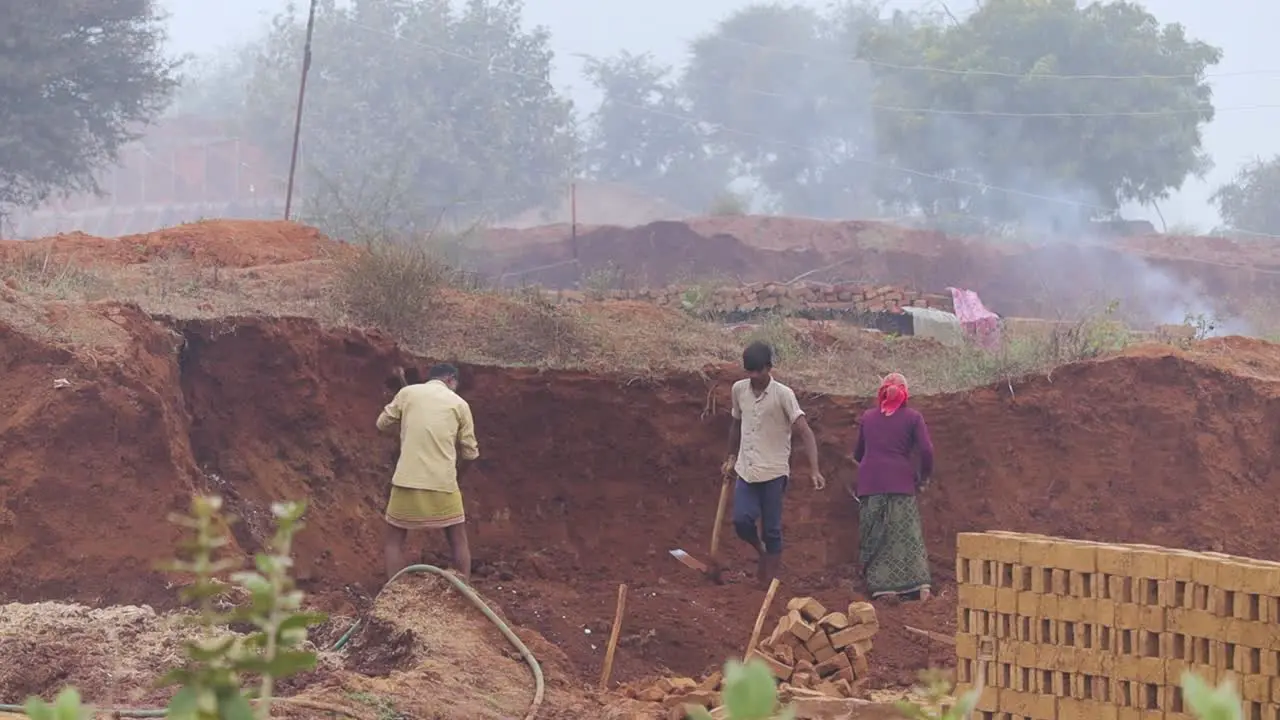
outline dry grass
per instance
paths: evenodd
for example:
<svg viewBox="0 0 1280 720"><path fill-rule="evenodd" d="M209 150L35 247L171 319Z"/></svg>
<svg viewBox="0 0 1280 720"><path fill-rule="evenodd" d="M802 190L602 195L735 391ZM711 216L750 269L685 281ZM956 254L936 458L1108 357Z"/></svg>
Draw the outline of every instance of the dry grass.
<svg viewBox="0 0 1280 720"><path fill-rule="evenodd" d="M0 279L30 306L24 328L38 327L48 301L71 305L109 299L133 302L152 314L184 318L259 314L315 317L328 324L384 329L419 354L469 363L578 369L651 378L675 370L699 370L709 365L738 364L742 347L754 340L768 341L776 350L779 377L813 392L861 395L873 393L880 377L893 370L906 373L919 393L949 392L999 382L1011 383L1024 375L1122 350L1128 335L1104 315L1034 333L1006 333L1005 343L994 352L971 347L946 347L931 340L886 335L837 322L820 322L771 317L755 323L731 326L701 319L697 285L692 285L685 312L675 312L637 301L588 301L582 304L554 303L538 288L502 292L471 287L427 242L399 244L373 240L361 252L328 259L244 269L204 266L182 252L165 253L147 264L97 267L34 253L4 265ZM71 344L96 343L91 328L64 332L52 339ZM15 304L0 303L0 316L13 322Z"/></svg>

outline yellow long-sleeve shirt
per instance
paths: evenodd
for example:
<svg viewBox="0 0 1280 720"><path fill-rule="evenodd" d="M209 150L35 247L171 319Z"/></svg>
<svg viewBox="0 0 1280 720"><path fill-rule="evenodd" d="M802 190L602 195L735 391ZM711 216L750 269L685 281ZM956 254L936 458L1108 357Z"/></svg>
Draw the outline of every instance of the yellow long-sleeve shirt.
<svg viewBox="0 0 1280 720"><path fill-rule="evenodd" d="M475 460L479 454L472 415L468 403L441 381L433 380L423 384L410 385L401 389L376 420L377 428L384 432L399 424L400 453L392 483L400 487L448 492L457 492L457 460L459 448L463 459Z"/></svg>

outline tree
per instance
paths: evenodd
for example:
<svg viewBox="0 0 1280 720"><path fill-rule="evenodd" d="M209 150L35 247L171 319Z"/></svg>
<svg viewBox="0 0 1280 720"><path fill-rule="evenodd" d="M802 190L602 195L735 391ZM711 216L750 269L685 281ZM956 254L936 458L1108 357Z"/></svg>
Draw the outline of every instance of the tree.
<svg viewBox="0 0 1280 720"><path fill-rule="evenodd" d="M312 66L306 99L299 180L338 199L360 193L378 195L398 224L410 227L432 222L443 210L457 207L471 216L524 210L543 201L566 182L573 146L571 103L557 94L549 80L552 56L545 29L526 30L521 26L522 0L467 0L457 12L444 0L321 0L316 17ZM282 172L287 166L306 20L292 4L276 20L260 53L249 88L246 123L249 134L274 152Z"/></svg>
<svg viewBox="0 0 1280 720"><path fill-rule="evenodd" d="M1255 159L1242 167L1230 183L1225 184L1218 188L1210 198L1216 206L1227 229L1255 233L1263 233L1280 236L1280 187L1280 154L1268 160Z"/></svg>
<svg viewBox="0 0 1280 720"><path fill-rule="evenodd" d="M879 22L878 11L869 5L845 3L826 16L801 5L768 3L751 5L732 14L691 44L691 59L682 82L696 115L711 126L713 138L729 152L741 172L757 178L775 197L780 210L816 216L845 217L872 209L872 162L875 138L870 108L873 80L866 68L852 63L861 35Z"/></svg>
<svg viewBox="0 0 1280 720"><path fill-rule="evenodd" d="M38 205L54 193L100 192L94 173L117 160L119 147L140 136L140 131L163 110L176 83L177 62L163 56L163 18L152 0L117 0L105 3L86 3L75 0L19 1L0 1L0 143L0 208Z"/></svg>
<svg viewBox="0 0 1280 720"><path fill-rule="evenodd" d="M1055 219L1071 203L1114 211L1123 202L1149 203L1166 197L1190 176L1201 177L1212 165L1201 148L1202 127L1215 115L1205 71L1220 60L1221 50L1188 38L1180 24L1163 25L1136 3L1121 0L1078 7L1075 0L988 0L962 22L949 18L896 15L891 25L870 35L862 53L876 68L876 134L885 160L897 168L879 192L887 202L932 214L969 213L996 220Z"/></svg>
<svg viewBox="0 0 1280 720"><path fill-rule="evenodd" d="M728 164L712 148L705 128L689 120L690 111L669 67L657 64L651 56L623 52L612 59L589 58L583 73L602 95L601 103L592 115L584 155L586 169L598 179L623 183L641 189L692 209L704 209L729 184Z"/></svg>

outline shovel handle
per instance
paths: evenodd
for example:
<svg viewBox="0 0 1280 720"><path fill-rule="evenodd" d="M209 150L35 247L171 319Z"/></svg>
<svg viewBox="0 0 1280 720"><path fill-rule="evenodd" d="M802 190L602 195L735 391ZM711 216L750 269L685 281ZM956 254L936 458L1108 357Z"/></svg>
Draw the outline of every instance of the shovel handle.
<svg viewBox="0 0 1280 720"><path fill-rule="evenodd" d="M719 548L720 544L721 530L723 526L732 484L729 476L727 474L723 479L721 487L712 535L711 542L710 556L713 563L718 559Z"/></svg>

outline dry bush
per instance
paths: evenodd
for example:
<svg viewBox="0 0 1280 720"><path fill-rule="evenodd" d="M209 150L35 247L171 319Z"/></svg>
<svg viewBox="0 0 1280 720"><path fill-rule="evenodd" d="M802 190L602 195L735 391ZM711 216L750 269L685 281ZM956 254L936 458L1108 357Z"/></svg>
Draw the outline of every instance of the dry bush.
<svg viewBox="0 0 1280 720"><path fill-rule="evenodd" d="M375 327L410 342L420 338L439 297L440 289L458 284L462 276L443 260L432 237L397 239L380 233L369 236L358 244L359 250L340 262L333 287L333 301L342 316L352 323L364 327Z"/></svg>
<svg viewBox="0 0 1280 720"><path fill-rule="evenodd" d="M72 260L56 258L51 251L27 251L0 263L0 278L10 283L19 291L64 300L98 300L110 295L115 288L110 278L103 273L81 265Z"/></svg>

